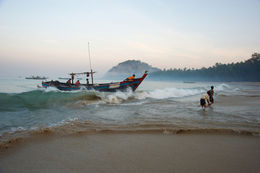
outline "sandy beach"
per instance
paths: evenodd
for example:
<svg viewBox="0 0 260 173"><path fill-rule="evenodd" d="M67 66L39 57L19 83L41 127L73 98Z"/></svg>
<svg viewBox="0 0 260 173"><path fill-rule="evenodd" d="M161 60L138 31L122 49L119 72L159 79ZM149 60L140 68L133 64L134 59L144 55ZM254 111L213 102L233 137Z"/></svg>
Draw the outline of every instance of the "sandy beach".
<svg viewBox="0 0 260 173"><path fill-rule="evenodd" d="M182 1L172 0L79 0L75 1L51 0L44 1L22 0L0 0L0 173L260 173L260 22L259 18L260 0L195 1L191 0Z"/></svg>
<svg viewBox="0 0 260 173"><path fill-rule="evenodd" d="M260 172L260 137L247 136L208 134L183 134L179 135L165 134L84 134L62 137L53 136L35 137L29 139L16 145L1 153L0 160L0 173L24 172L28 173L33 172L64 172L89 172L93 173L98 172L124 172L128 173L133 172L201 172L256 172Z"/></svg>

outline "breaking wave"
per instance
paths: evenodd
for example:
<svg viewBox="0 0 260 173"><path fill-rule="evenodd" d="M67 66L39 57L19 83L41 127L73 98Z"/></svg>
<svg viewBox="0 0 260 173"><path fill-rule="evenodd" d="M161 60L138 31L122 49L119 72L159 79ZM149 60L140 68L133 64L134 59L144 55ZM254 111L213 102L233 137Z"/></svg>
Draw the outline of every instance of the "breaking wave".
<svg viewBox="0 0 260 173"><path fill-rule="evenodd" d="M84 90L73 92L69 92L59 91L56 89L40 90L35 90L27 92L17 93L13 94L7 93L0 93L0 112L10 111L14 111L26 109L33 110L42 109L67 105L73 104L77 103L86 105L94 103L113 104L118 104L135 101L142 100L149 98L154 99L158 99L179 98L189 96L200 95L206 92L208 88L203 87L187 88L180 88L170 87L172 88L157 89L151 90L147 90L132 92L130 89L128 92L124 92L106 93L94 91L88 91ZM215 91L219 92L224 91L235 91L229 85L225 84L220 84L215 87Z"/></svg>
<svg viewBox="0 0 260 173"><path fill-rule="evenodd" d="M158 99L177 98L180 97L190 96L200 94L205 91L202 89L191 89L175 88L166 88L164 89L154 89L156 90L146 92L145 96L148 97Z"/></svg>
<svg viewBox="0 0 260 173"><path fill-rule="evenodd" d="M134 92L130 91L126 92L117 92L112 94L106 95L102 95L101 98L107 103L121 103L124 101L136 99L139 100L150 98L155 99L162 99L175 98L179 98L204 94L210 87L211 86L207 86L208 87L183 88L175 88L175 87L159 89L139 91ZM237 88L233 89L233 88L226 84L220 84L215 87L215 92L225 92L231 93L240 90Z"/></svg>
<svg viewBox="0 0 260 173"><path fill-rule="evenodd" d="M35 90L33 91L25 92L16 94L2 93L0 93L0 112L7 111L15 111L23 109L35 110L45 108L49 108L55 106L59 106L69 102L74 102L80 100L87 100L91 101L96 100L100 100L100 97L93 92L76 92L70 93L55 91L48 91L48 92L41 90Z"/></svg>

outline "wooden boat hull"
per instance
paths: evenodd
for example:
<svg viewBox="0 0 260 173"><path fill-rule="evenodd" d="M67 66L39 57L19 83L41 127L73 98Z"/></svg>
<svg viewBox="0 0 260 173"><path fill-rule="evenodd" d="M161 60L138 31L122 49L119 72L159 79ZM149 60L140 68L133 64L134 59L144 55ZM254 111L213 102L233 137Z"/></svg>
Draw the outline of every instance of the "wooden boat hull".
<svg viewBox="0 0 260 173"><path fill-rule="evenodd" d="M147 73L143 73L145 74L140 78L137 78L130 81L129 80L125 80L120 82L111 83L93 84L94 85L90 84L89 85L85 84L75 85L73 84L69 85L65 83L62 83L58 81L50 81L46 82L42 81L42 86L45 88L51 87L55 87L60 90L65 91L71 91L83 89L90 90L94 90L104 92L111 92L122 91L126 91L130 88L131 90L135 91L145 78L147 75Z"/></svg>

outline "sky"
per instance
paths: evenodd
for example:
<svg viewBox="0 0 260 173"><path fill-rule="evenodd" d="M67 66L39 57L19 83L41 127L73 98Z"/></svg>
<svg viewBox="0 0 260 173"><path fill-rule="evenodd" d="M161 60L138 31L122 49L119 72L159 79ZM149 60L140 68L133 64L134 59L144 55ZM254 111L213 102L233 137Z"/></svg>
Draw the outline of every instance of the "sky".
<svg viewBox="0 0 260 173"><path fill-rule="evenodd" d="M88 52L88 43L90 43L90 49L92 69L96 71L98 75L103 75L107 70L121 62L128 60L140 60L158 68L197 68L213 66L216 62L225 63L239 62L250 58L254 52L260 52L260 0L69 0L0 0L0 75L39 75L66 74L73 72L89 71L90 67Z"/></svg>

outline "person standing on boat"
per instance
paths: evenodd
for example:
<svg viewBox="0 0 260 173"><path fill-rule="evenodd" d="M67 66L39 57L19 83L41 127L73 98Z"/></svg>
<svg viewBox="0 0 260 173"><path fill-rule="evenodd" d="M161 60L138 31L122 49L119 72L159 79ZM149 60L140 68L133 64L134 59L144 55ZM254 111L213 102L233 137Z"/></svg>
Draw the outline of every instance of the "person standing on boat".
<svg viewBox="0 0 260 173"><path fill-rule="evenodd" d="M135 74L133 74L133 75L127 78L127 80L131 81L135 78Z"/></svg>
<svg viewBox="0 0 260 173"><path fill-rule="evenodd" d="M89 81L87 77L86 82L86 84L89 85Z"/></svg>
<svg viewBox="0 0 260 173"><path fill-rule="evenodd" d="M74 74L72 72L71 77L72 83L73 85L74 79Z"/></svg>

